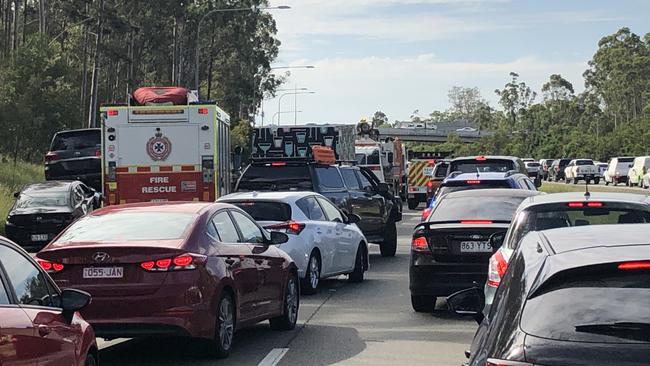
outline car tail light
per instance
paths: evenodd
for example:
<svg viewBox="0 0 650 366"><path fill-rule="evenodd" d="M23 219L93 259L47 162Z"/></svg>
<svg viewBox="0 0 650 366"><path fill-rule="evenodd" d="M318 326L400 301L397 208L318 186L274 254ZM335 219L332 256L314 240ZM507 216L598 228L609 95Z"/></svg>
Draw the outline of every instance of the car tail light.
<svg viewBox="0 0 650 366"><path fill-rule="evenodd" d="M571 202L567 203L567 206L572 208L583 207L584 205L584 203L582 202Z"/></svg>
<svg viewBox="0 0 650 366"><path fill-rule="evenodd" d="M432 210L433 209L428 207L423 210L421 218L422 220L423 221L427 219Z"/></svg>
<svg viewBox="0 0 650 366"><path fill-rule="evenodd" d="M101 151L102 150L98 149L95 151L95 156L97 157L101 157L102 155Z"/></svg>
<svg viewBox="0 0 650 366"><path fill-rule="evenodd" d="M304 229L306 225L304 223L300 223L292 221L287 222L273 225L265 226L266 229L276 231L283 231L288 234L299 235Z"/></svg>
<svg viewBox="0 0 650 366"><path fill-rule="evenodd" d="M41 267L44 270L48 273L57 273L63 270L65 266L63 264L59 263L51 262L44 260L37 260L38 263Z"/></svg>
<svg viewBox="0 0 650 366"><path fill-rule="evenodd" d="M486 366L534 366L533 364L524 362L515 361L511 361L494 359L488 359L486 362Z"/></svg>
<svg viewBox="0 0 650 366"><path fill-rule="evenodd" d="M141 262L140 267L145 270L151 272L164 272L171 271L192 270L197 268L197 264L203 263L207 260L207 256L186 253L172 258L164 258L156 260Z"/></svg>
<svg viewBox="0 0 650 366"><path fill-rule="evenodd" d="M272 161L271 166L275 167L282 166L286 166L286 162L273 162Z"/></svg>
<svg viewBox="0 0 650 366"><path fill-rule="evenodd" d="M498 287L501 280L505 274L508 264L503 255L499 250L490 257L489 262L488 277L487 286Z"/></svg>
<svg viewBox="0 0 650 366"><path fill-rule="evenodd" d="M428 160L428 166L435 166L436 161L434 160Z"/></svg>
<svg viewBox="0 0 650 366"><path fill-rule="evenodd" d="M199 108L198 111L198 113L204 115L208 114L208 108Z"/></svg>
<svg viewBox="0 0 650 366"><path fill-rule="evenodd" d="M484 156L478 156L474 159L477 161L485 161L488 159Z"/></svg>
<svg viewBox="0 0 650 366"><path fill-rule="evenodd" d="M120 115L118 110L108 110L107 113L107 115L111 117Z"/></svg>
<svg viewBox="0 0 650 366"><path fill-rule="evenodd" d="M467 179L466 184L470 185L474 185L479 184L482 182L479 180L468 180Z"/></svg>
<svg viewBox="0 0 650 366"><path fill-rule="evenodd" d="M621 263L618 265L618 269L621 270L645 270L650 269L650 261L636 261L634 262L627 262Z"/></svg>
<svg viewBox="0 0 650 366"><path fill-rule="evenodd" d="M427 239L424 237L417 237L412 240L411 250L418 252L428 252L430 251L428 245Z"/></svg>
<svg viewBox="0 0 650 366"><path fill-rule="evenodd" d="M430 190L433 186L433 181L428 181L427 184L427 186Z"/></svg>
<svg viewBox="0 0 650 366"><path fill-rule="evenodd" d="M461 224L474 224L478 225L483 224L491 224L494 222L491 220L461 220Z"/></svg>
<svg viewBox="0 0 650 366"><path fill-rule="evenodd" d="M601 202L587 202L587 206L590 207L594 207L592 208L599 207L603 207L603 203Z"/></svg>
<svg viewBox="0 0 650 366"><path fill-rule="evenodd" d="M45 155L45 161L48 162L52 162L58 160L59 158L58 154L56 152L50 151Z"/></svg>

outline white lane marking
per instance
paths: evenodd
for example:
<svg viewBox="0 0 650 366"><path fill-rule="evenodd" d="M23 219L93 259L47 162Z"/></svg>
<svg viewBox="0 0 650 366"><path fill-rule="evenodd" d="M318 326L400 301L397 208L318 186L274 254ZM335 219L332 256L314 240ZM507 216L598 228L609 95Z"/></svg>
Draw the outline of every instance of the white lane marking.
<svg viewBox="0 0 650 366"><path fill-rule="evenodd" d="M273 348L258 365L259 366L273 366L277 365L284 356L289 350L289 348Z"/></svg>

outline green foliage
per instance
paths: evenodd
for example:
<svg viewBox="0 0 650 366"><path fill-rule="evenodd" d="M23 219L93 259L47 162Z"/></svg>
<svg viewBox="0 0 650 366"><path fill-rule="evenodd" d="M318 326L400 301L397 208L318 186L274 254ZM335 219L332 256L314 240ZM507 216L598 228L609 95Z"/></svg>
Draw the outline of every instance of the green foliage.
<svg viewBox="0 0 650 366"><path fill-rule="evenodd" d="M4 156L0 156L0 234L4 234L4 224L6 216L13 205L14 201L13 194L21 189L26 184L44 180L43 167L40 165L31 164L19 160L15 161Z"/></svg>

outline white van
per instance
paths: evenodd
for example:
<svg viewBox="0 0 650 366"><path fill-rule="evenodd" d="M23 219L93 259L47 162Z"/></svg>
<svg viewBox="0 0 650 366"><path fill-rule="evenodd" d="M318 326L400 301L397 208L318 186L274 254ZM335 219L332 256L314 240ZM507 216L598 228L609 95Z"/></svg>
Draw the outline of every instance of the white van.
<svg viewBox="0 0 650 366"><path fill-rule="evenodd" d="M641 181L643 180L643 176L647 173L650 168L650 156L643 156L637 157L634 160L633 166L629 169L628 174L628 186L636 186L640 185Z"/></svg>
<svg viewBox="0 0 650 366"><path fill-rule="evenodd" d="M611 183L615 185L619 183L627 183L628 179L627 174L629 170L633 165L634 159L633 157L616 157L611 159L609 163L608 168L604 175L605 184L607 185Z"/></svg>

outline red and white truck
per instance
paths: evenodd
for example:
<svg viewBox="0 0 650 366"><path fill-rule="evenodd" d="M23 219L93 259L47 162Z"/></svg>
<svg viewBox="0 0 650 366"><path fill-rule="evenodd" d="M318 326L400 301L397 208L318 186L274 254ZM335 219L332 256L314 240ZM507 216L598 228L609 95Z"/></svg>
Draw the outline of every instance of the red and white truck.
<svg viewBox="0 0 650 366"><path fill-rule="evenodd" d="M213 201L220 196L229 193L231 185L230 140L230 120L228 115L214 104L200 102L187 90L180 88L141 88L134 93L134 98L126 105L109 105L101 107L102 135L102 173L105 204L110 205L143 202L180 201Z"/></svg>

